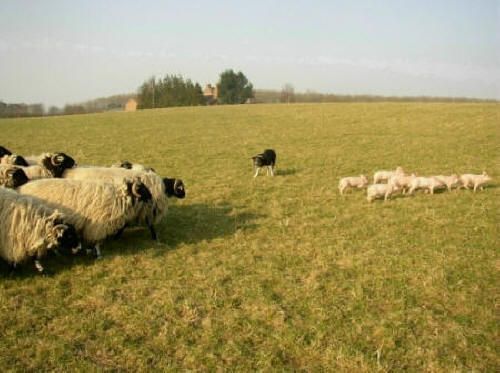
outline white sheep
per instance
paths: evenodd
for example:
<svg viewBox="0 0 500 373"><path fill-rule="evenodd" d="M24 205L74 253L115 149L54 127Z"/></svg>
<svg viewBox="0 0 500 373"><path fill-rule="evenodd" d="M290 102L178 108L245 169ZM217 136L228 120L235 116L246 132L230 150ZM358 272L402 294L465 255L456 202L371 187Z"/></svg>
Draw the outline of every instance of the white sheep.
<svg viewBox="0 0 500 373"><path fill-rule="evenodd" d="M437 175L432 177L436 179L442 184L442 185L447 187L448 191L451 191L452 187L457 186L459 183L459 178L457 174L453 174L448 176L444 175Z"/></svg>
<svg viewBox="0 0 500 373"><path fill-rule="evenodd" d="M373 184L367 187L367 198L368 202L372 202L375 198L379 197L384 196L384 201L385 201L390 198L393 193L399 189L395 186L391 184Z"/></svg>
<svg viewBox="0 0 500 373"><path fill-rule="evenodd" d="M52 208L43 202L36 198L19 194L12 190L0 187L0 256L10 264L14 266L29 259L33 259L37 269L40 273L44 271L39 261L42 256L49 250L58 248L71 249L78 247L78 239L74 227L68 223L64 214Z"/></svg>
<svg viewBox="0 0 500 373"><path fill-rule="evenodd" d="M151 194L145 185L138 180L124 181L119 185L99 181L56 179L42 179L23 185L17 189L22 194L34 196L39 198L64 212L68 221L75 226L76 230L86 243L94 245L97 258L101 256L100 250L101 242L107 237L115 234L124 227L127 222L135 218L144 203L151 199Z"/></svg>
<svg viewBox="0 0 500 373"><path fill-rule="evenodd" d="M26 175L23 170L19 167L12 165L6 165L0 164L0 186L14 189L24 184L29 181Z"/></svg>
<svg viewBox="0 0 500 373"><path fill-rule="evenodd" d="M138 216L136 223L147 226L150 230L153 239L158 240L154 225L158 223L165 215L167 211L168 201L167 197L185 198L185 188L181 179L163 178L153 172L145 172L123 169L124 168L84 167L78 167L66 170L62 177L75 180L100 180L112 183L122 183L124 179L139 178L149 189L152 195L152 202L144 205Z"/></svg>
<svg viewBox="0 0 500 373"><path fill-rule="evenodd" d="M403 194L405 194L407 190L411 187L411 180L418 175L415 173L413 173L410 175L397 174L389 178L388 183L393 185L399 189L401 189Z"/></svg>
<svg viewBox="0 0 500 373"><path fill-rule="evenodd" d="M483 173L479 175L473 174L462 174L460 177L460 188L462 187L468 190L469 186L473 186L473 191L475 192L478 187L482 190L483 190L483 186L485 182L493 180L491 179L493 178L489 176L486 172L487 171L483 171Z"/></svg>
<svg viewBox="0 0 500 373"><path fill-rule="evenodd" d="M385 181L389 180L392 176L399 175L404 175L405 173L402 167L398 166L395 171L380 170L374 173L374 180L373 184L377 184L381 182L381 181Z"/></svg>
<svg viewBox="0 0 500 373"><path fill-rule="evenodd" d="M446 184L438 179L434 177L414 177L411 181L410 187L409 194L413 195L414 191L418 189L423 189L427 190L432 194L433 194L435 189L440 187L444 187Z"/></svg>
<svg viewBox="0 0 500 373"><path fill-rule="evenodd" d="M340 194L342 195L346 188L358 188L358 189L362 188L366 185L368 184L368 180L365 175L361 175L358 177L345 177L340 180L338 186Z"/></svg>
<svg viewBox="0 0 500 373"><path fill-rule="evenodd" d="M31 165L23 168L23 169L27 176L31 180L35 180L45 178L59 178L63 173L66 169L73 167L75 163L73 159L63 153L54 153L56 154L47 153L39 158L36 164Z"/></svg>

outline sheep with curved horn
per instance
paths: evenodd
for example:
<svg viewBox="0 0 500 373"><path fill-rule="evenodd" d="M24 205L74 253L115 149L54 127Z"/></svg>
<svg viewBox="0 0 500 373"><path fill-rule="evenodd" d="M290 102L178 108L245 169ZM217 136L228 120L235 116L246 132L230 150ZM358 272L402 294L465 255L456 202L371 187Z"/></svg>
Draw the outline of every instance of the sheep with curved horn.
<svg viewBox="0 0 500 373"><path fill-rule="evenodd" d="M10 264L14 266L32 258L39 273L44 271L39 259L49 251L60 247L69 251L78 247L79 243L74 226L68 223L65 215L36 198L19 194L12 190L0 187L0 256Z"/></svg>
<svg viewBox="0 0 500 373"><path fill-rule="evenodd" d="M97 258L101 257L100 249L101 243L106 237L114 235L128 222L136 218L142 208L143 204L151 200L151 194L147 187L139 180L123 180L120 185L100 181L78 180L73 180L53 178L54 179L43 179L28 183L16 189L22 194L34 196L41 199L52 206L64 212L68 221L75 226L76 230L81 236L85 243L95 245L95 251Z"/></svg>

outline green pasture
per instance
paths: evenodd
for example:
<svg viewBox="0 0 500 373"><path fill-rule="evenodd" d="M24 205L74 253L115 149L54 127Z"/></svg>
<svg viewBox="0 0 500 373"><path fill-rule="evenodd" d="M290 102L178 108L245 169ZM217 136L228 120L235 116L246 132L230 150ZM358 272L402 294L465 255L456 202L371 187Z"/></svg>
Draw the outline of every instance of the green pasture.
<svg viewBox="0 0 500 373"><path fill-rule="evenodd" d="M42 262L50 274L40 278L29 263L11 275L5 262L0 263L0 371L302 371L306 372L365 371L493 372L500 370L498 309L499 299L500 104L408 103L349 103L345 104L257 105L193 107L39 118L0 120L0 144L19 154L29 155L49 151L64 151L82 165L109 165L121 159L149 165L162 175L184 179L187 198L171 202L166 219L156 228L162 242L152 242L147 229L130 227L118 241L105 241L100 262L86 256L66 257L47 256ZM443 191L431 196L418 191L414 197L398 196L392 200L367 203L365 189L340 196L337 187L340 177L364 174L372 178L374 171L399 167L425 175L488 172L493 178L483 191ZM277 169L275 178L262 175L254 179L250 157L270 147L277 151Z"/></svg>

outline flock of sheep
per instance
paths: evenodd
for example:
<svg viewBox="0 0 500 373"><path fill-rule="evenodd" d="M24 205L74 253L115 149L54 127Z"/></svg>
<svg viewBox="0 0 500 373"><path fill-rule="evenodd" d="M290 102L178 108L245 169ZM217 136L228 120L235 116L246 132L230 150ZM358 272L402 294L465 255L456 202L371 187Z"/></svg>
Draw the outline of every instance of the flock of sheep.
<svg viewBox="0 0 500 373"><path fill-rule="evenodd" d="M418 176L415 172L410 175L406 174L402 167L397 167L397 170L389 171L383 170L375 172L373 184L368 186L367 191L367 201L371 202L378 197L384 197L384 200L390 199L393 193L400 189L404 195L408 190L410 195L414 194L415 190L422 189L433 194L435 189L442 188L447 188L449 192L453 187L469 189L469 187L473 187L474 193L479 187L482 191L484 183L492 179L484 170L482 174L464 174L460 175L454 174L448 176L444 175L439 175L427 177ZM368 185L368 180L363 174L358 177L345 177L340 180L338 188L341 195L349 188L362 188ZM380 183L384 181L388 183Z"/></svg>
<svg viewBox="0 0 500 373"><path fill-rule="evenodd" d="M63 153L47 153L37 156L22 156L13 154L0 145L0 256L14 267L19 263L32 259L38 271L44 272L39 259L50 250L64 250L76 254L84 245L100 259L102 242L109 237L117 238L128 225L140 225L148 227L154 240L158 239L154 226L164 217L167 211L168 197L185 198L185 188L181 179L161 178L153 169L125 161L108 167L78 166L73 158ZM433 194L436 188L473 188L474 192L492 178L485 172L479 175L471 174L423 177L416 174L407 175L402 168L391 171L377 171L374 175L373 184L367 187L367 200L371 202L378 197L390 198L398 190L411 195L418 189L423 189ZM368 185L368 180L363 174L358 177L346 177L341 179L338 187L341 195L350 188L362 188ZM262 167L274 168L277 154L269 149L252 158L257 171Z"/></svg>
<svg viewBox="0 0 500 373"><path fill-rule="evenodd" d="M40 258L50 250L64 250L76 254L85 245L88 250L93 250L97 258L101 258L101 243L108 237L118 237L127 226L136 224L148 227L154 240L158 238L154 227L167 213L168 197L185 198L185 188L181 179L163 178L152 170L141 165L124 162L108 167L78 166L71 157L63 153L48 153L37 156L24 157L14 154L0 145L0 256L14 267L19 263L32 259L38 271L43 273L43 268L40 263Z"/></svg>

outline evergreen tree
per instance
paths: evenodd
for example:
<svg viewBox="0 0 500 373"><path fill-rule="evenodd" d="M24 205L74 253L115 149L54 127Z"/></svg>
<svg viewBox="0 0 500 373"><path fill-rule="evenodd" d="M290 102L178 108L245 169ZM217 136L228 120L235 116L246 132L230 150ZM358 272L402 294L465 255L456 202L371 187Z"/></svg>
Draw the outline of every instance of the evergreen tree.
<svg viewBox="0 0 500 373"><path fill-rule="evenodd" d="M218 99L221 104L241 104L247 102L247 100L253 97L253 86L241 71L236 74L232 69L229 69L220 74L220 79L218 85Z"/></svg>

